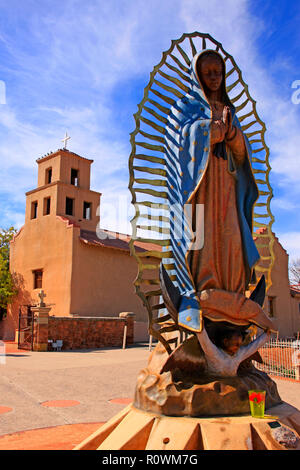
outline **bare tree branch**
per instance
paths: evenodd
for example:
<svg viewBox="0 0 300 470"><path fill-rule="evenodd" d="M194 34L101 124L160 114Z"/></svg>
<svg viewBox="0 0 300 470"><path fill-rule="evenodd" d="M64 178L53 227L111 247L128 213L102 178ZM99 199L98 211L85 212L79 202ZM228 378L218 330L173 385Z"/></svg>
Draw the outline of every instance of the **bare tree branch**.
<svg viewBox="0 0 300 470"><path fill-rule="evenodd" d="M300 257L299 259L292 261L289 268L290 278L290 280L292 284L300 284Z"/></svg>

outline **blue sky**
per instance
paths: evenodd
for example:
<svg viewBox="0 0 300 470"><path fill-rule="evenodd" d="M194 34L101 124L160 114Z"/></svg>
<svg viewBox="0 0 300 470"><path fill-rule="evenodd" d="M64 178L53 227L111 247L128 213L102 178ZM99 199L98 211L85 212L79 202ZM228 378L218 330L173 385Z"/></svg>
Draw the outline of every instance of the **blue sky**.
<svg viewBox="0 0 300 470"><path fill-rule="evenodd" d="M102 193L102 227L130 233L130 195L128 189L128 159L130 152L129 134L135 127L133 118L154 65L160 61L162 52L169 48L172 40L180 37L183 33L196 31L208 33L223 44L224 49L233 55L242 72L252 97L256 100L258 113L267 126L266 142L270 149L271 181L274 193L271 209L276 218L273 228L291 259L300 258L300 104L294 103L292 83L300 79L299 47L300 43L300 5L298 1L216 0L129 0L63 0L13 0L9 2L0 0L0 139L1 176L0 195L0 227L20 226L24 223L25 192L37 186L37 158L62 146L61 140L67 130L71 138L68 148L78 154L93 159L91 188ZM123 220L116 219L111 209L116 199L119 194L119 215Z"/></svg>

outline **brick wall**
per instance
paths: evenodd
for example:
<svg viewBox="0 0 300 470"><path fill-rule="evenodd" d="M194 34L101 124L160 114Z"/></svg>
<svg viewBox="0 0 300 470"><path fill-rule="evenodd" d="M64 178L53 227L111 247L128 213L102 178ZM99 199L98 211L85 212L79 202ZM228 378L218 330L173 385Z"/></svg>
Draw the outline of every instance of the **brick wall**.
<svg viewBox="0 0 300 470"><path fill-rule="evenodd" d="M63 349L84 349L108 347L113 346L118 347L122 347L123 341L124 327L127 321L127 334L126 345L134 343L134 323L133 318L122 318L114 317L108 318L98 317L100 318L90 317L85 318L83 317L77 318L49 316L48 331L48 340L63 340Z"/></svg>

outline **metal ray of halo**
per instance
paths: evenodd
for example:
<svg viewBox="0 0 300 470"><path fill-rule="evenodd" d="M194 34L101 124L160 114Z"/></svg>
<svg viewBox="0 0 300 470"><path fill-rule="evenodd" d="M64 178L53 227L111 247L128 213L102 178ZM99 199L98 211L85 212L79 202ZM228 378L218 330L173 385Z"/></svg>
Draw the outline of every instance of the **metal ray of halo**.
<svg viewBox="0 0 300 470"><path fill-rule="evenodd" d="M164 150L164 133L168 115L173 104L187 93L191 85L191 78L189 74L191 60L195 54L209 48L218 51L224 58L226 65L226 86L228 95L234 104L242 128L249 140L253 152L252 167L259 193L253 212L253 228L261 258L255 269L259 276L265 274L267 289L272 285L271 272L274 262L274 235L272 231L273 217L270 206L273 195L269 180L270 167L269 160L269 151L264 138L266 126L257 114L256 103L250 95L247 84L243 80L241 71L232 56L225 51L221 43L205 33L194 32L183 34L178 40L172 40L170 48L162 54L162 60L151 70L149 84L145 87L143 97L134 116L136 129L130 134L131 152L129 159L129 188L135 210L135 214L131 221L132 229L132 237L130 243L130 250L138 265L138 273L134 283L136 293L141 299L148 312L149 318L149 333L160 341L170 354L177 339L168 339L164 333L177 330L179 326L174 323L161 300L161 293L158 273L159 263L163 263L172 280L176 283L176 278L168 234L169 220L167 194L163 189L166 185L166 164ZM146 251L140 251L135 248L140 242Z"/></svg>

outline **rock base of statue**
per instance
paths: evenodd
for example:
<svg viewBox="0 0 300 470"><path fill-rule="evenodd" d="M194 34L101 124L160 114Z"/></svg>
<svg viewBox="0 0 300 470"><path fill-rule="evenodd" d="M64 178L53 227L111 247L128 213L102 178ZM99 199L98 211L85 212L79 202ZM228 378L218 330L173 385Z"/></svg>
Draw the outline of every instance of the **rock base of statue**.
<svg viewBox="0 0 300 470"><path fill-rule="evenodd" d="M190 417L172 417L143 411L129 405L80 444L73 450L150 450L237 450L300 450L300 411L286 403L283 403L266 411L270 414L262 418L254 418L250 415L221 417L223 416L194 418Z"/></svg>
<svg viewBox="0 0 300 470"><path fill-rule="evenodd" d="M282 402L277 389L276 383L265 373L255 368L251 363L242 369L236 377L215 377L204 375L192 376L177 369L162 373L160 371L167 357L164 347L159 343L150 356L147 367L140 372L138 376L135 393L134 406L139 409L169 416L187 416L196 417L203 416L226 415L232 416L237 414L250 413L248 390L258 389L266 391L266 408L270 408Z"/></svg>

